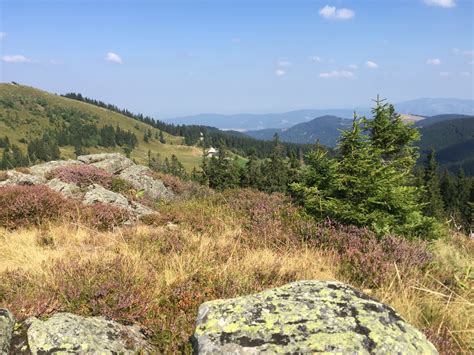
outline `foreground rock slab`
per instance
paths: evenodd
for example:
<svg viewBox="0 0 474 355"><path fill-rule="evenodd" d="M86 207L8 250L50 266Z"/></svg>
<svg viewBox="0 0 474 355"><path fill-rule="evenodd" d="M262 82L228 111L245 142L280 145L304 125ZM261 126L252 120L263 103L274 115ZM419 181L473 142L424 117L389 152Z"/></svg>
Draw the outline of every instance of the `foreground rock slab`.
<svg viewBox="0 0 474 355"><path fill-rule="evenodd" d="M238 354L305 353L320 352L360 354L397 354L437 354L436 348L415 328L406 322L391 308L370 298L358 290L338 282L310 281L300 281L252 295L233 299L212 301L202 304L199 310L193 341L194 352L198 354Z"/></svg>
<svg viewBox="0 0 474 355"><path fill-rule="evenodd" d="M29 348L32 354L71 353L114 354L119 354L154 353L154 349L146 342L144 337L136 326L127 326L99 317L86 318L68 313L57 313L44 322L35 318L29 320L30 325L27 334Z"/></svg>

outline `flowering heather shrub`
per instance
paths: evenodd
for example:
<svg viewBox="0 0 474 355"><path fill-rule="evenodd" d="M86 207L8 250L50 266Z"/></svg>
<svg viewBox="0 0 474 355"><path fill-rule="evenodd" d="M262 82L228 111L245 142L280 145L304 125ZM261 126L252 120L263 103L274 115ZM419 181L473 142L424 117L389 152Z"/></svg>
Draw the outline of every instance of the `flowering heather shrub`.
<svg viewBox="0 0 474 355"><path fill-rule="evenodd" d="M71 165L56 168L48 174L48 178L57 178L64 182L77 184L78 186L83 187L94 184L98 184L108 189L112 186L112 175L103 170L90 165Z"/></svg>
<svg viewBox="0 0 474 355"><path fill-rule="evenodd" d="M394 274L396 264L399 271L406 272L411 269L418 269L427 266L432 257L427 248L427 242L411 241L401 237L391 235L380 239L372 232L367 229L330 222L318 223L307 215L300 207L295 207L287 197L281 194L274 194L270 195L252 190L237 190L224 193L225 199L233 211L243 214L244 220L244 227L249 233L249 240L252 244L256 244L262 239L271 240L274 245L290 245L304 241L306 245L333 251L340 257L342 273L352 280L368 287L379 286Z"/></svg>
<svg viewBox="0 0 474 355"><path fill-rule="evenodd" d="M129 220L130 214L125 210L121 208L114 206L101 203L97 203L88 206L81 211L81 216L85 223L90 226L99 230L107 230L120 225Z"/></svg>
<svg viewBox="0 0 474 355"><path fill-rule="evenodd" d="M0 187L0 226L9 229L15 229L21 227L32 225L38 225L50 221L79 221L86 224L91 227L101 230L110 229L121 224L130 218L128 212L120 208L114 206L98 203L93 205L85 206L76 201L66 198L57 192L44 185L26 186L13 185L11 186Z"/></svg>
<svg viewBox="0 0 474 355"><path fill-rule="evenodd" d="M389 279L395 270L395 263L400 272L406 272L412 269L419 269L427 266L432 259L432 255L427 248L428 244L424 242L412 241L396 236L391 235L380 239L372 232L365 228L360 228L353 226L346 226L328 221L320 225L313 237L317 246L327 249L336 251L341 257L343 274L368 287L380 286Z"/></svg>
<svg viewBox="0 0 474 355"><path fill-rule="evenodd" d="M64 197L59 193L54 191L43 185L31 186L23 186L13 185L11 186L0 187L0 226L10 229L33 224L37 225L50 220L56 220L68 214L73 207L73 203Z"/></svg>

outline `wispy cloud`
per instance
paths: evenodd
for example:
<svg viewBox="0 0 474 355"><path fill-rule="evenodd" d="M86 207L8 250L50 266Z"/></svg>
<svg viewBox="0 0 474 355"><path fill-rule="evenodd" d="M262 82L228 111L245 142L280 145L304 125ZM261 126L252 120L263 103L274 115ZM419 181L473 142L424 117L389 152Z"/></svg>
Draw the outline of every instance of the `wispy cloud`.
<svg viewBox="0 0 474 355"><path fill-rule="evenodd" d="M105 58L105 60L116 63L121 64L123 63L123 61L121 57L117 54L113 52L108 52Z"/></svg>
<svg viewBox="0 0 474 355"><path fill-rule="evenodd" d="M371 69L376 69L380 66L378 64L374 62L369 60L369 61L366 62L366 66Z"/></svg>
<svg viewBox="0 0 474 355"><path fill-rule="evenodd" d="M279 69L275 70L275 75L280 77L285 75L286 73L286 71L282 69Z"/></svg>
<svg viewBox="0 0 474 355"><path fill-rule="evenodd" d="M441 64L441 60L437 58L431 58L426 61L426 64L431 65L439 65Z"/></svg>
<svg viewBox="0 0 474 355"><path fill-rule="evenodd" d="M350 9L344 8L337 9L336 7L327 5L326 6L320 9L319 12L320 16L321 16L327 19L334 20L348 20L354 17L355 16L355 12L354 11Z"/></svg>
<svg viewBox="0 0 474 355"><path fill-rule="evenodd" d="M232 43L237 44L241 43L241 38L236 38L238 37L232 39Z"/></svg>
<svg viewBox="0 0 474 355"><path fill-rule="evenodd" d="M6 55L2 57L2 61L9 63L27 63L31 62L31 59L28 58L23 55Z"/></svg>
<svg viewBox="0 0 474 355"><path fill-rule="evenodd" d="M311 55L310 60L314 62L320 63L324 60L321 57L317 56L312 56Z"/></svg>
<svg viewBox="0 0 474 355"><path fill-rule="evenodd" d="M344 70L332 70L334 71L327 72L323 72L319 74L319 77L324 78L340 78L351 79L355 78L355 76L353 72Z"/></svg>
<svg viewBox="0 0 474 355"><path fill-rule="evenodd" d="M281 60L278 62L278 66L283 67L289 67L293 64L292 63L286 60Z"/></svg>
<svg viewBox="0 0 474 355"><path fill-rule="evenodd" d="M454 0L424 0L424 3L430 6L437 6L447 8L452 8L456 6L456 1Z"/></svg>
<svg viewBox="0 0 474 355"><path fill-rule="evenodd" d="M6 36L7 35L6 32L0 32L0 40L3 40Z"/></svg>
<svg viewBox="0 0 474 355"><path fill-rule="evenodd" d="M449 76L449 72L440 72L439 75L443 77L445 77Z"/></svg>
<svg viewBox="0 0 474 355"><path fill-rule="evenodd" d="M463 76L470 77L471 76L471 72L470 72L464 71L466 72L461 72L462 77Z"/></svg>
<svg viewBox="0 0 474 355"><path fill-rule="evenodd" d="M354 70L357 70L358 68L358 66L354 64L350 64L349 67L350 68Z"/></svg>

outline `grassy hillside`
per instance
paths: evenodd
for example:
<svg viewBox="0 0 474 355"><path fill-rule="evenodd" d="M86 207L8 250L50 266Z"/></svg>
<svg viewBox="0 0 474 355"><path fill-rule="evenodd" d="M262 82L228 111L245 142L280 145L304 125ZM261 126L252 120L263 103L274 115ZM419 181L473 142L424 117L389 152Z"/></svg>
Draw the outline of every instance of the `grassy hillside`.
<svg viewBox="0 0 474 355"><path fill-rule="evenodd" d="M58 109L66 109L72 112L79 112L92 118L99 128L106 125L119 126L124 130L128 130L135 134L138 139L138 146L131 153L132 158L141 163L145 163L148 158L148 149L154 154L158 153L164 158L175 154L185 167L189 171L200 163L202 151L200 148L183 145L183 138L164 133L166 144L160 143L158 139L154 138L158 130L146 124L112 111L82 102L51 94L31 87L2 83L0 87L0 137L8 136L11 143L18 145L22 150L26 151L27 142L40 137L45 131L54 127L49 116L51 111ZM104 152L123 152L121 147L112 148L90 147L86 150L91 153ZM72 146L61 147L61 156L65 158L74 158L74 150ZM152 138L147 144L144 140L144 134L149 128L152 132Z"/></svg>

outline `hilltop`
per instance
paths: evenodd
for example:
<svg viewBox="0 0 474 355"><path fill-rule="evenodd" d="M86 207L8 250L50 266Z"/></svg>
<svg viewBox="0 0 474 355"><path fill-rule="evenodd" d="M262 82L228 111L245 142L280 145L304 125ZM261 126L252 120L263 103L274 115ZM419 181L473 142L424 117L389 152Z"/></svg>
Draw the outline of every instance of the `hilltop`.
<svg viewBox="0 0 474 355"><path fill-rule="evenodd" d="M20 85L1 83L0 88L0 138L7 136L12 144L19 146L25 153L27 149L27 142L41 138L44 133L70 123L70 117L76 117L84 124L94 124L99 129L106 126L119 127L126 132L130 132L136 137L138 144L130 153L131 158L141 163L146 163L148 158L148 151L160 154L164 158L176 155L188 171L199 164L203 150L197 147L184 145L184 138L166 133L147 124L113 111L83 102L52 94L35 88ZM92 146L83 148L88 152L93 153L118 152L123 153L123 147L118 145L114 147ZM60 147L61 156L65 158L75 158L74 148L71 144ZM159 138L160 132L163 136L165 143L161 143ZM150 134L150 139L145 143L145 134Z"/></svg>

